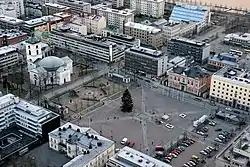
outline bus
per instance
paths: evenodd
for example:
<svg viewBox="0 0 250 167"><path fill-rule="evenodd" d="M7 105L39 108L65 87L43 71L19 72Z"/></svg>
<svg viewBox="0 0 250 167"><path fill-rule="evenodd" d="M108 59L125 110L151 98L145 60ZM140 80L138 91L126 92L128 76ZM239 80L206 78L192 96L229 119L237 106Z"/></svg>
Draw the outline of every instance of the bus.
<svg viewBox="0 0 250 167"><path fill-rule="evenodd" d="M243 54L243 52L239 50L231 49L230 48L230 52L228 53L233 54L240 56L244 55Z"/></svg>

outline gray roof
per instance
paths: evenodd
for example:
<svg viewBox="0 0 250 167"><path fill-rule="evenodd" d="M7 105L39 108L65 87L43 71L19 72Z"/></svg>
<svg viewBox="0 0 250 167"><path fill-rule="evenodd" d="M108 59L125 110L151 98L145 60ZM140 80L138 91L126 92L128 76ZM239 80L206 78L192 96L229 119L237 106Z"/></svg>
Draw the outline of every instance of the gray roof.
<svg viewBox="0 0 250 167"><path fill-rule="evenodd" d="M102 136L101 136L95 131L91 128L79 127L75 125L70 123L66 123L66 124L59 128L49 133L50 136L65 138L67 141L67 143L77 145L84 149L89 151L87 154L79 151L78 156L77 156L69 162L68 163L63 166L65 167L76 167L80 165L83 166L87 164L93 159L97 156L101 154L109 148L114 145L114 141L108 139ZM101 143L101 147L100 144L98 147L98 143ZM93 148L90 148L90 144L91 146Z"/></svg>
<svg viewBox="0 0 250 167"><path fill-rule="evenodd" d="M172 71L174 73L181 74L179 75L184 74L188 77L193 78L198 78L203 77L209 74L205 72L198 66L193 66L189 68L177 66L178 67L174 67Z"/></svg>
<svg viewBox="0 0 250 167"><path fill-rule="evenodd" d="M64 61L60 58L53 56L49 56L44 58L38 63L38 64L46 70L49 71L55 71L59 68L64 65Z"/></svg>
<svg viewBox="0 0 250 167"><path fill-rule="evenodd" d="M117 154L110 158L110 162L115 162L122 166L131 167L171 167L171 165L165 163L150 156L136 150L126 146L127 147L122 148Z"/></svg>

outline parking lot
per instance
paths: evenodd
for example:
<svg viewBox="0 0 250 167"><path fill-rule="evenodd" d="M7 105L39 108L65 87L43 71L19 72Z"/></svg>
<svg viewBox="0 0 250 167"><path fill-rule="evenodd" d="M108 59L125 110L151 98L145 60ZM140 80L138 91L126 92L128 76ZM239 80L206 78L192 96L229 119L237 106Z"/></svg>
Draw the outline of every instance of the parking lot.
<svg viewBox="0 0 250 167"><path fill-rule="evenodd" d="M131 113L121 113L120 108L121 103L120 98L114 100L106 101L102 107L90 112L81 119L74 123L84 126L90 126L100 133L108 138L113 139L116 143L117 148L121 148L124 146L119 143L125 136L129 140L135 142L134 148L151 155L154 155L154 150L156 145L169 146L169 143L175 141L186 132L188 136L196 140L197 142L189 148L187 153L185 152L179 155L177 159L172 161L172 165L176 167L181 166L189 160L191 154L200 155L199 152L207 146L209 145L213 146L215 142L214 140L219 132L215 132L215 128L221 128L228 131L232 130L232 125L229 124L220 120L214 119L217 123L215 127L207 125L209 129L208 133L209 137L205 138L195 133L193 126L193 121L204 115L212 112L210 110L203 107L199 107L195 105L163 95L163 92L157 88L153 88L149 85L144 84L143 91L141 87L137 88L131 88L130 90L134 103L134 111ZM142 111L142 91L144 96L145 112ZM160 118L164 115L169 115L169 120L163 120ZM171 124L173 127L169 128L164 125ZM160 124L155 120L162 120L162 124ZM180 117L181 114L185 114L184 118Z"/></svg>

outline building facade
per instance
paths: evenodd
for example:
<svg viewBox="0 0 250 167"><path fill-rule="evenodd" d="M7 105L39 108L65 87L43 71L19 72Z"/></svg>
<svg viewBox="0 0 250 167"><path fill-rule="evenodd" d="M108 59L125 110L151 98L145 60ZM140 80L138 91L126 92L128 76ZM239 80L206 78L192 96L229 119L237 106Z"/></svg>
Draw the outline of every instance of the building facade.
<svg viewBox="0 0 250 167"><path fill-rule="evenodd" d="M65 6L72 8L71 9L72 14L76 14L91 13L91 4L83 1L75 0L57 0L57 4Z"/></svg>
<svg viewBox="0 0 250 167"><path fill-rule="evenodd" d="M222 53L215 55L209 58L208 62L208 66L212 69L218 70L219 69L220 69L225 66L237 67L238 65L239 58L238 55L236 55L229 53Z"/></svg>
<svg viewBox="0 0 250 167"><path fill-rule="evenodd" d="M68 157L73 159L67 163L62 166L65 167L80 167L78 166L85 167L103 167L109 158L114 155L115 151L115 143L112 141L98 134L97 132L90 128L84 127L80 127L76 125L70 123L66 123L66 124L60 127L49 133L49 145L50 149L57 151L63 152Z"/></svg>
<svg viewBox="0 0 250 167"><path fill-rule="evenodd" d="M60 126L60 116L44 108L35 105L21 99L11 94L8 94L1 97L0 98L0 131L1 131L15 124L16 125L21 127L25 129L35 136L40 136L48 140L48 133Z"/></svg>
<svg viewBox="0 0 250 167"><path fill-rule="evenodd" d="M9 46L5 46L0 48L0 69L2 74L8 73L10 69L18 65L23 58L19 54L16 48L14 47Z"/></svg>
<svg viewBox="0 0 250 167"><path fill-rule="evenodd" d="M24 0L3 0L0 5L1 10L0 11L0 15L5 15L7 16L17 18L26 16L25 15L24 4Z"/></svg>
<svg viewBox="0 0 250 167"><path fill-rule="evenodd" d="M88 33L99 34L99 35L102 34L102 29L103 31L106 27L106 18L104 16L98 15L89 15L91 16L86 16L82 18L82 24L86 26L87 30Z"/></svg>
<svg viewBox="0 0 250 167"><path fill-rule="evenodd" d="M210 92L210 99L233 107L243 109L247 111L249 111L250 105L250 73L247 71L243 71L240 69L225 66L221 69L212 75L211 81Z"/></svg>
<svg viewBox="0 0 250 167"><path fill-rule="evenodd" d="M156 49L160 49L163 45L163 32L159 29L152 26L149 26L138 23L130 22L129 22L125 24L125 34L132 36L140 40L142 44L150 45Z"/></svg>
<svg viewBox="0 0 250 167"><path fill-rule="evenodd" d="M154 166L165 167L170 167L172 166L161 161L147 155L143 153L129 147L125 146L120 151L110 158L106 164L106 167L117 167L121 166L125 167L129 166L138 167Z"/></svg>
<svg viewBox="0 0 250 167"><path fill-rule="evenodd" d="M210 45L204 42L196 41L185 38L173 38L168 41L168 44L167 49L170 54L178 56L182 56L189 57L187 56L193 57L193 58L195 62L203 64L206 63L210 55Z"/></svg>
<svg viewBox="0 0 250 167"><path fill-rule="evenodd" d="M229 44L241 46L245 48L250 48L250 33L238 34L230 33L232 34L227 34L224 38L224 43Z"/></svg>
<svg viewBox="0 0 250 167"><path fill-rule="evenodd" d="M208 91L210 87L211 75L201 70L203 69L199 68L201 67L195 66L189 68L183 67L177 67L179 66L175 67L170 71L168 73L168 86L179 90L193 94L197 96L201 96L206 92Z"/></svg>
<svg viewBox="0 0 250 167"><path fill-rule="evenodd" d="M116 43L107 41L105 39L103 40L93 37L85 37L77 35L75 33L68 29L56 29L52 31L51 30L50 39L51 43L56 47L66 49L73 52L76 52L81 55L86 57L87 58L108 63L110 63L119 60L123 57L124 57L125 47L123 46L117 45Z"/></svg>
<svg viewBox="0 0 250 167"><path fill-rule="evenodd" d="M130 3L130 9L134 10L137 14L138 13L145 15L150 16L157 18L159 18L163 16L164 15L165 1L163 0L131 0Z"/></svg>
<svg viewBox="0 0 250 167"><path fill-rule="evenodd" d="M159 76L164 75L167 69L167 56L163 54L163 52L150 49L142 47L133 47L125 51L125 68L126 70L135 74L140 74L145 75L151 77L155 77Z"/></svg>
<svg viewBox="0 0 250 167"><path fill-rule="evenodd" d="M70 15L71 11L70 7L69 7L62 5L51 3L45 3L44 5L43 3L42 10L43 16L46 15L53 15L53 14L62 12L65 13L69 13Z"/></svg>
<svg viewBox="0 0 250 167"><path fill-rule="evenodd" d="M109 8L105 8L101 7L97 9L97 14L105 17L107 22L107 26L111 29L115 30L117 32L123 33L124 31L124 24L126 24L128 22L133 22L134 20L134 13L132 13L132 11L128 9L120 10Z"/></svg>

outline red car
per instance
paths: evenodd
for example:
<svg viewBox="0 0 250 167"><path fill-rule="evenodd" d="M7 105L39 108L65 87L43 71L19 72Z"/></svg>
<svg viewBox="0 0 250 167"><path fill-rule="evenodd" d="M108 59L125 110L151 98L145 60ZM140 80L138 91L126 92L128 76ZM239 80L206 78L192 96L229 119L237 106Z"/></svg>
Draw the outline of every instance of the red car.
<svg viewBox="0 0 250 167"><path fill-rule="evenodd" d="M182 152L180 150L176 149L174 151L180 154Z"/></svg>
<svg viewBox="0 0 250 167"><path fill-rule="evenodd" d="M130 141L129 146L130 147L132 148L135 144L135 142L134 141Z"/></svg>
<svg viewBox="0 0 250 167"><path fill-rule="evenodd" d="M155 146L155 151L164 151L164 150L163 146Z"/></svg>

